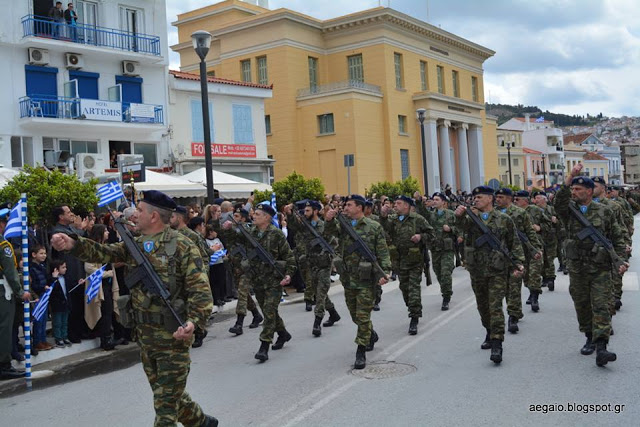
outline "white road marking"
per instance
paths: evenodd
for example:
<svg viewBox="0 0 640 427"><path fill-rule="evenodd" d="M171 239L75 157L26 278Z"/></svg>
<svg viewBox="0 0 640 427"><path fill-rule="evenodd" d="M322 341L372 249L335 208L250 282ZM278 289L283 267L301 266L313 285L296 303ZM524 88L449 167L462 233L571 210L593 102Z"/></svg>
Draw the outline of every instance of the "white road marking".
<svg viewBox="0 0 640 427"><path fill-rule="evenodd" d="M622 291L636 291L640 290L640 285L638 276L638 272L626 272L623 276L623 284Z"/></svg>

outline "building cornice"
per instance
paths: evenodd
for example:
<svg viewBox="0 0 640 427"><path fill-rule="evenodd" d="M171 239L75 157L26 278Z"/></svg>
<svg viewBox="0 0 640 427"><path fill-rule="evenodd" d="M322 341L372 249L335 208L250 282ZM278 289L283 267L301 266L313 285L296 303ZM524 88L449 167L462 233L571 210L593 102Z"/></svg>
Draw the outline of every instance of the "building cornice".
<svg viewBox="0 0 640 427"><path fill-rule="evenodd" d="M171 23L172 26L176 26L187 23L199 20L222 13L232 10L238 10L249 13L255 15L262 13L262 12L251 9L242 5L235 4L231 4L231 5L224 7L212 10L196 16L192 16L188 18L183 19L179 19ZM269 9L264 9L265 13Z"/></svg>
<svg viewBox="0 0 640 427"><path fill-rule="evenodd" d="M460 98L454 97L449 96L438 93L432 92L419 92L412 97L413 101L425 100L434 100L443 102L453 106L462 108L467 107L476 110L483 110L484 106L483 104L465 100Z"/></svg>

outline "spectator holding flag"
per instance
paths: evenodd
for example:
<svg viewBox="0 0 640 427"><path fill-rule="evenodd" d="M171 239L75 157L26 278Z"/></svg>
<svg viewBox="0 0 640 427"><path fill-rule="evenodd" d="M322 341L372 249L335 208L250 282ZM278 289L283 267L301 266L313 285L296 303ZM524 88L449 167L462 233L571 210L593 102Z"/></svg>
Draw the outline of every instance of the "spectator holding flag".
<svg viewBox="0 0 640 427"><path fill-rule="evenodd" d="M43 297L45 293L50 287L45 263L47 255L46 249L40 245L36 245L31 248L31 261L29 264L29 271L31 288L39 298ZM44 351L52 349L54 347L46 341L46 335L47 312L46 307L42 316L37 320L34 315L33 324L33 333L32 348L38 351Z"/></svg>
<svg viewBox="0 0 640 427"><path fill-rule="evenodd" d="M71 307L71 303L69 299L69 291L66 280L67 266L65 261L61 259L54 259L50 265L51 275L54 281L50 299L50 307L52 315L52 323L53 331L56 347L62 348L73 345L68 336L68 324Z"/></svg>

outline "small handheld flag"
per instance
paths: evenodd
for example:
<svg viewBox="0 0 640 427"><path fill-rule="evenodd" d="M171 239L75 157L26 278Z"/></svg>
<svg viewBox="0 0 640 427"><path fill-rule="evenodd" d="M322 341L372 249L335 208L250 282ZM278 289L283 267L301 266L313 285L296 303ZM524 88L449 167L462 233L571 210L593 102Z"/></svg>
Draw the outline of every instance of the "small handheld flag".
<svg viewBox="0 0 640 427"><path fill-rule="evenodd" d="M101 267L101 268L97 270L93 273L86 279L89 283L86 293L87 297L87 301L88 303L92 301L98 293L101 285L105 267L106 267L106 264Z"/></svg>
<svg viewBox="0 0 640 427"><path fill-rule="evenodd" d="M271 196L271 206L275 212L278 212L276 202L276 195L274 191ZM277 215L272 218L273 225L277 228L281 228L280 227L278 220Z"/></svg>
<svg viewBox="0 0 640 427"><path fill-rule="evenodd" d="M43 315L46 314L50 295L56 282L54 284L50 286L40 298L40 299L36 305L33 312L33 317L39 322Z"/></svg>
<svg viewBox="0 0 640 427"><path fill-rule="evenodd" d="M124 194L119 183L113 181L100 187L97 192L97 195L99 198L98 206L101 207L106 205L111 202L119 199L124 197Z"/></svg>
<svg viewBox="0 0 640 427"><path fill-rule="evenodd" d="M5 230L4 237L6 239L13 237L20 237L22 233L21 215L22 203L21 199L11 211Z"/></svg>
<svg viewBox="0 0 640 427"><path fill-rule="evenodd" d="M212 265L216 263L219 259L227 255L227 251L224 249L223 249L213 253L210 258L210 263L208 264Z"/></svg>

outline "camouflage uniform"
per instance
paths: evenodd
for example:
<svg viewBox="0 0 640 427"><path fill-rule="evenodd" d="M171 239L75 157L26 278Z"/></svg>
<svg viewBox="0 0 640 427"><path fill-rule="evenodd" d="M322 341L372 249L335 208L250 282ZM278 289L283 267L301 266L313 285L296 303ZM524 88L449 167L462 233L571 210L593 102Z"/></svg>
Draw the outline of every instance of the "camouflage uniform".
<svg viewBox="0 0 640 427"><path fill-rule="evenodd" d="M22 289L17 269L16 259L11 244L0 236L0 371L12 371L12 375L6 378L18 377L17 372L13 370L11 364L12 340L12 331L17 304L21 301Z"/></svg>
<svg viewBox="0 0 640 427"><path fill-rule="evenodd" d="M369 346L373 327L370 317L376 295L376 290L379 286L376 273L371 266L361 265L365 263L357 251L348 254L345 249L354 243L347 233L339 225L337 220L330 220L325 225L326 233L339 238L339 248L337 252L342 260L342 266L339 272L345 293L345 300L353 321L358 327L355 343L360 346ZM385 236L382 226L373 220L364 217L356 221L352 219L353 228L366 244L376 257L380 266L385 272L389 272L391 268L391 262Z"/></svg>
<svg viewBox="0 0 640 427"><path fill-rule="evenodd" d="M455 214L450 209L444 209L439 211L426 209L420 212L434 228L435 237L431 245L432 266L440 285L442 297L447 300L451 298L452 294L452 273L455 267L455 255L454 253L456 241L461 235L456 225ZM447 224L452 230L449 232L445 232L442 227Z"/></svg>
<svg viewBox="0 0 640 427"><path fill-rule="evenodd" d="M472 288L476 297L477 305L482 324L489 333L490 339L504 341L505 321L502 303L506 295L508 277L514 268L511 262L505 258L503 254L493 250L486 244L480 247L475 247L475 241L483 235L481 231L466 214L465 216L457 217L457 225L463 230L465 238L465 262L470 274ZM523 250L517 235L514 222L508 215L492 209L485 220L481 214L478 215L486 225L506 247L517 264L523 265L525 260Z"/></svg>
<svg viewBox="0 0 640 427"><path fill-rule="evenodd" d="M202 236L198 233L186 226L176 230L181 234L190 239L196 246L202 258L203 262L203 266L205 266L205 271L208 275L209 270L208 269L210 258L213 253L213 251L208 247L206 242Z"/></svg>
<svg viewBox="0 0 640 427"><path fill-rule="evenodd" d="M528 266L523 277L524 285L529 289L530 293L541 294L542 292L541 284L542 280L542 272L544 260L542 256L540 259L535 259L531 258L527 259ZM547 219L545 218L541 209L534 205L527 205L525 210L529 215L532 225L537 225L542 228L542 223L548 223ZM537 240L542 246L542 231L536 233Z"/></svg>
<svg viewBox="0 0 640 427"><path fill-rule="evenodd" d="M398 264L398 253L396 248L393 244L388 233L385 231L384 233L390 257L392 267L391 271L395 273L397 270ZM374 305L378 305L381 301L381 299L383 292L383 288L380 286L375 288L375 298ZM381 221L379 216L375 214L372 214L366 217L370 219L381 225Z"/></svg>
<svg viewBox="0 0 640 427"><path fill-rule="evenodd" d="M611 294L611 260L608 254L604 249L599 247L589 238L580 241L576 236L583 228L568 208L569 202L579 209L575 202L570 201L570 188L564 184L557 194L557 210L567 226L568 235L565 246L569 269L570 281L569 291L574 303L580 331L591 337L593 341L601 340L608 342L611 329L611 315L609 309ZM600 203L592 202L586 207L584 215L594 227L612 242L619 256L625 258L625 246L623 230L623 225L617 222L611 208Z"/></svg>
<svg viewBox="0 0 640 427"><path fill-rule="evenodd" d="M553 282L556 277L556 272L554 262L554 260L557 254L557 224L555 224L551 221L552 216L556 216L555 209L549 204L544 208L540 208L543 212L543 217L547 220L541 224L540 223L541 229L542 241L544 246L543 257L543 264L542 273L543 283Z"/></svg>
<svg viewBox="0 0 640 427"><path fill-rule="evenodd" d="M175 340L172 335L179 327L160 298L145 291L141 285L131 289L131 307L137 341L141 349L142 364L154 394L155 426L174 426L179 422L185 425L199 426L205 422L205 417L199 405L191 400L185 389L190 366L189 349L192 341ZM167 226L162 232L151 235L135 237L135 241L143 251L160 278L169 287L171 303L184 321L190 321L197 327L204 328L213 308L212 296L200 253L197 248L189 239ZM77 236L77 242L71 252L73 256L87 262L113 263L122 262L131 267L135 265L123 242L105 245Z"/></svg>
<svg viewBox="0 0 640 427"><path fill-rule="evenodd" d="M422 318L421 289L422 275L424 264L423 251L434 240L434 230L424 217L414 212L410 212L407 216L401 216L394 214L381 218L381 224L390 237L399 255L398 264L399 285L405 304L408 308L409 318ZM410 238L417 233L422 237L418 243L413 243Z"/></svg>

